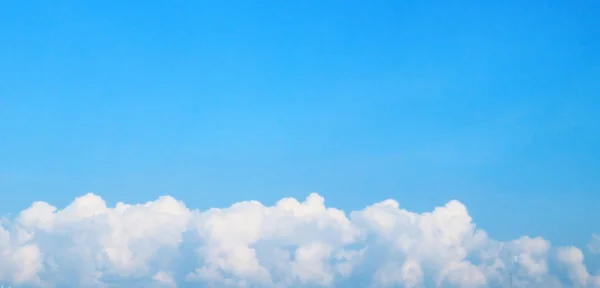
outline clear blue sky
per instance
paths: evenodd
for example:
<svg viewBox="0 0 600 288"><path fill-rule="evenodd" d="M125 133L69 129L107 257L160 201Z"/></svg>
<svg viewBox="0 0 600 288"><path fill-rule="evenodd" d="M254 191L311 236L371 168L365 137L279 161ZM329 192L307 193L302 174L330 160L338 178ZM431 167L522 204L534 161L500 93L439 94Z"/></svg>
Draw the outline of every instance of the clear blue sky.
<svg viewBox="0 0 600 288"><path fill-rule="evenodd" d="M16 213L38 199L63 207L75 197L94 191L110 203L147 201L168 193L195 208L222 206L250 198L269 203L288 196L303 198L311 192L321 193L330 205L351 210L391 197L410 209L423 212L454 198L466 204L475 221L497 239L507 239L526 234L543 236L557 243L584 244L592 232L600 232L600 54L600 3L593 1L209 1L9 1L0 10L0 212Z"/></svg>

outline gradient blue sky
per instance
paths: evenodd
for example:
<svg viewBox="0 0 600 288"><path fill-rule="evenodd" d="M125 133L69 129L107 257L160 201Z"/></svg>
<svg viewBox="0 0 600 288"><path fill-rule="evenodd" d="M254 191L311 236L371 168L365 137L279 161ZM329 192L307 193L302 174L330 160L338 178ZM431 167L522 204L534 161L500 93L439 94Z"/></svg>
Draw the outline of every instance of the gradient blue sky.
<svg viewBox="0 0 600 288"><path fill-rule="evenodd" d="M61 206L91 190L111 203L147 201L168 193L197 209L225 205L252 198L269 203L288 196L303 198L310 192L319 192L331 206L354 210L387 198L395 198L408 209L424 212L455 198L466 204L475 221L497 239L507 239L526 234L543 236L557 244L585 244L593 232L600 232L600 67L600 5L597 1L209 1L10 1L0 11L0 212L16 214L37 199Z"/></svg>

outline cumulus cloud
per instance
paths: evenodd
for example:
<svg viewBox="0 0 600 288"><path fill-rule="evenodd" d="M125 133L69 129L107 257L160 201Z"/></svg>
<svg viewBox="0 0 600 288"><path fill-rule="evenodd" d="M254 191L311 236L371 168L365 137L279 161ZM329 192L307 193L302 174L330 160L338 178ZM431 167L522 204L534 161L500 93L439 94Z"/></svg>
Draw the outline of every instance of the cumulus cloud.
<svg viewBox="0 0 600 288"><path fill-rule="evenodd" d="M600 283L600 276L594 277L589 274L587 269L583 262L584 258L583 252L578 248L570 246L572 247L563 247L559 248L557 254L557 258L560 264L567 268L568 273L568 277L571 281L574 287L587 287L588 284L597 285Z"/></svg>
<svg viewBox="0 0 600 288"><path fill-rule="evenodd" d="M302 202L286 197L270 207L256 201L238 202L227 208L202 211L190 209L182 202L167 196L142 204L117 204L110 208L98 195L88 194L76 199L65 208L59 209L45 202L35 202L15 218L4 222L0 228L0 284L16 286L53 287L356 287L506 287L512 282L513 287L600 287L600 277L591 274L585 265L583 252L575 247L552 247L550 242L542 238L525 236L506 242L496 241L475 225L465 206L454 200L427 213L415 213L401 208L398 202L389 199L349 213L325 205L324 197L312 193Z"/></svg>

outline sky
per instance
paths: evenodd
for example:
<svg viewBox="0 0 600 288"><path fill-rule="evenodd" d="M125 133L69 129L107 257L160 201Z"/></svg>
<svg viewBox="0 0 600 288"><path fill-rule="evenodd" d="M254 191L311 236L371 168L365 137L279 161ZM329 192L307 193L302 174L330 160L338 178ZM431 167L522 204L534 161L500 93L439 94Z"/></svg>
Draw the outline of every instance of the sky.
<svg viewBox="0 0 600 288"><path fill-rule="evenodd" d="M46 281L53 247L45 236L75 229L84 235L111 234L112 229L97 231L82 224L91 218L121 213L116 203L158 203L166 198L174 214L172 235L193 231L205 239L229 233L205 228L213 207L227 208L221 213L236 212L234 203L262 203L260 207L241 206L243 211L286 211L294 215L268 225L299 225L305 208L350 226L327 240L327 251L343 251L348 243L365 248L372 243L356 235L386 237L414 228L422 238L430 235L407 224L385 228L372 224L383 219L367 212L392 198L399 206L392 215L435 215L437 206L459 211L467 240L485 229L488 248L502 242L515 247L537 247L551 259L588 266L590 279L600 267L597 245L600 231L600 96L600 4L596 1L369 1L120 1L55 1L19 1L5 4L0 11L0 213L5 218L6 250L21 255L39 255L40 267L29 271L22 266L0 279L12 284L24 279ZM404 252L385 269L423 267L426 279L434 269L420 256L412 262ZM259 270L218 268L249 283L268 283L245 277ZM66 209L88 199L93 215ZM345 212L344 220L320 210L326 205ZM147 268L179 284L176 271L163 272ZM300 206L287 209L278 200L296 198ZM106 269L126 270L111 258ZM488 251L467 241L468 251ZM325 199L324 206L314 206L307 199ZM307 268L294 277L311 279ZM147 244L157 249L172 240ZM351 230L356 234L353 241L342 237ZM73 269L68 272L86 276L89 271ZM492 275L481 272L492 288ZM320 239L319 225L311 236ZM409 287L409 277L397 280ZM66 212L47 212L47 206ZM210 257L200 254L207 267ZM147 231L164 231L162 225ZM255 238L244 246L258 245ZM326 285L343 285L335 280ZM552 248L542 249L548 240Z"/></svg>

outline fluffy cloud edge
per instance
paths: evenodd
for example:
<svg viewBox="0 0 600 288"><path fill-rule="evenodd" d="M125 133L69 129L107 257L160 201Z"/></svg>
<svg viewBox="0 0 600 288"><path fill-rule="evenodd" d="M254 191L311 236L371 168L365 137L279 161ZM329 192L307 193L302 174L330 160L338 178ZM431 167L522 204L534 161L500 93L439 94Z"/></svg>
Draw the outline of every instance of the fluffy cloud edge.
<svg viewBox="0 0 600 288"><path fill-rule="evenodd" d="M183 202L166 195L142 204L119 203L110 208L99 195L89 193L76 199L65 208L59 209L45 202L35 202L13 219L5 219L0 229L0 284L39 287L113 287L133 285L150 287L321 287L507 287L511 281L514 287L600 287L600 274L593 275L585 265L583 251L573 246L553 248L545 238L524 236L507 242L496 241L475 225L465 206L461 202L453 200L426 213L415 213L401 208L396 200L386 200L349 213L326 205L323 197L313 192L303 202L286 197L270 207L256 201L238 202L227 208L215 208L204 211L189 209ZM588 248L591 253L598 253L599 235L594 235Z"/></svg>

